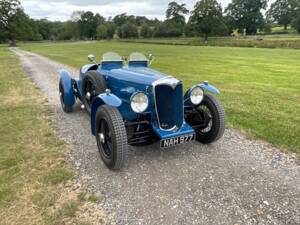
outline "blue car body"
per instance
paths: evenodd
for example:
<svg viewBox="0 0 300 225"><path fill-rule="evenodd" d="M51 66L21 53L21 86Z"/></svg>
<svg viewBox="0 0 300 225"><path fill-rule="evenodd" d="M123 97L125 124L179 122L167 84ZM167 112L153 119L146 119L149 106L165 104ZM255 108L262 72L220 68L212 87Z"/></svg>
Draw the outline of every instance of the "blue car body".
<svg viewBox="0 0 300 225"><path fill-rule="evenodd" d="M67 71L61 69L60 76L63 81L65 94L64 97L65 104L71 107L75 104L75 97L83 101L84 95L82 92L82 82L84 78L89 71L96 71L104 77L106 82L107 87L110 91L106 93L102 93L96 96L92 103L91 110L91 131L95 136L95 117L98 107L104 104L112 106L117 108L122 116L124 121L127 126L134 124L143 124L147 122L150 129L157 139L164 139L194 133L194 129L189 124L185 122L184 116L185 108L192 106L189 98L190 90L195 86L191 87L184 95L182 82L173 77L150 68L148 61L138 61L131 60L125 65L123 61L104 61L99 64L87 64L81 68L78 80L73 79ZM142 92L147 95L149 102L147 109L141 113L137 113L133 111L130 104L132 96L138 92ZM200 87L205 91L216 94L220 93L219 90L206 82L194 85ZM134 140L128 140L129 143L135 143Z"/></svg>

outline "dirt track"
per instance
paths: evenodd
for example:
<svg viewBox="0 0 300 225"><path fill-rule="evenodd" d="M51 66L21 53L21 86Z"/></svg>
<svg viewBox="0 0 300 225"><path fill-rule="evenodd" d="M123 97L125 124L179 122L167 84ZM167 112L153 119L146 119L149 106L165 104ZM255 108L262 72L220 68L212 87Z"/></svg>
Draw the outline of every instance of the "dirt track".
<svg viewBox="0 0 300 225"><path fill-rule="evenodd" d="M37 84L48 99L55 113L56 124L59 135L71 145L71 151L69 160L74 167L78 178L88 177L88 189L92 192L101 192L104 198L100 205L113 214L117 224L128 224L132 225L141 224L159 224L166 225L180 224L184 225L193 224L289 224L293 225L300 224L300 164L295 155L283 153L268 144L257 141L248 140L244 136L233 130L226 130L224 138L216 144L205 146L198 143L194 143L184 146L161 151L157 145L141 148L130 147L129 160L125 168L120 172L113 172L107 169L100 160L95 139L91 134L89 117L86 112L80 109L80 104L76 105L73 114L64 114L60 107L58 91L58 70L64 66L43 57L16 49L16 53L20 57L22 65L28 74ZM77 78L78 73L70 68Z"/></svg>

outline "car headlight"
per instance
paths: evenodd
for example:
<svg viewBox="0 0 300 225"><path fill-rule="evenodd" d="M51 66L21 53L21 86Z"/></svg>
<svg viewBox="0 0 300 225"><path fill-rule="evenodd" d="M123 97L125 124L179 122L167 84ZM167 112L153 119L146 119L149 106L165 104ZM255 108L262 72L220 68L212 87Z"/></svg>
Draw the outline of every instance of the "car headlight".
<svg viewBox="0 0 300 225"><path fill-rule="evenodd" d="M203 99L204 95L204 93L202 89L203 88L201 88L197 86L195 87L194 87L190 93L190 99L193 104L196 105L200 104Z"/></svg>
<svg viewBox="0 0 300 225"><path fill-rule="evenodd" d="M133 111L137 113L141 113L145 111L147 109L149 101L147 95L141 92L140 92L133 94L133 96L131 98L131 107Z"/></svg>

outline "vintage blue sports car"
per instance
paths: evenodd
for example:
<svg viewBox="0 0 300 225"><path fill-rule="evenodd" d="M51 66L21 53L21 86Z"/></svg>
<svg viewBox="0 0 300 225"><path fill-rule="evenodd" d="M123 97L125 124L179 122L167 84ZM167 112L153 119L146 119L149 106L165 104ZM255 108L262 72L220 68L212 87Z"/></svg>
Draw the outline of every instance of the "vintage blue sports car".
<svg viewBox="0 0 300 225"><path fill-rule="evenodd" d="M81 107L86 109L91 118L91 132L96 138L98 148L102 159L106 166L111 169L120 169L126 160L128 145L143 146L160 140L160 147L165 148L187 143L195 139L200 142L206 144L213 142L222 137L225 127L225 113L223 107L212 94L219 94L219 90L206 82L199 83L191 87L183 95L183 86L181 81L173 77L149 68L154 57L150 54L148 58L140 53L132 53L127 60L116 53L110 52L104 54L101 62L96 64L94 55L87 56L91 63L83 66L80 70L79 80L72 79L69 72L65 70L60 71L59 91L62 108L67 113L71 112L77 98L82 102Z"/></svg>

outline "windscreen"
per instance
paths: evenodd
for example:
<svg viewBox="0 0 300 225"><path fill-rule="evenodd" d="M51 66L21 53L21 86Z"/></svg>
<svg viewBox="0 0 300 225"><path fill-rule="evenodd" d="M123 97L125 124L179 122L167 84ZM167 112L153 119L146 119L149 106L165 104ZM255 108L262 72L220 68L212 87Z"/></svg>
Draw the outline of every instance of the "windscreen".
<svg viewBox="0 0 300 225"><path fill-rule="evenodd" d="M129 57L129 61L148 61L147 57L143 54L138 52L135 52L131 53Z"/></svg>
<svg viewBox="0 0 300 225"><path fill-rule="evenodd" d="M104 54L103 53L102 61L122 61L122 57L117 53L113 52L108 52Z"/></svg>

